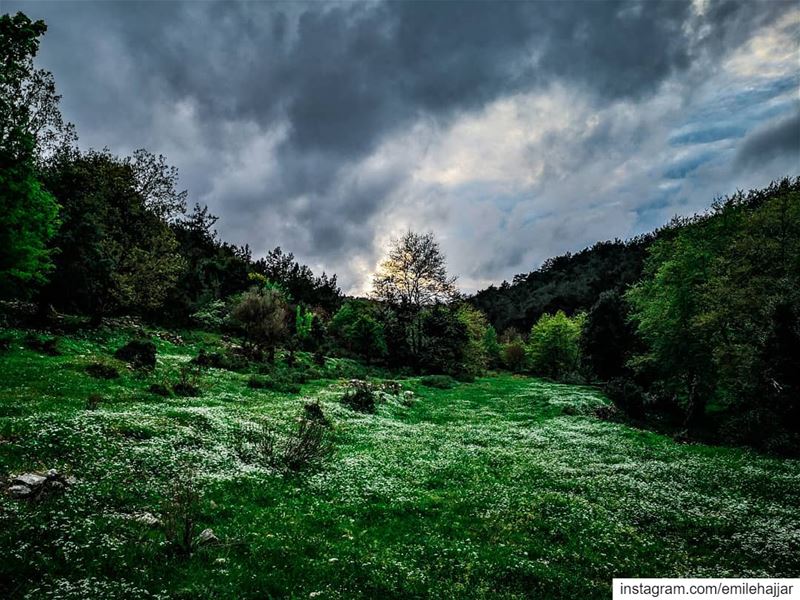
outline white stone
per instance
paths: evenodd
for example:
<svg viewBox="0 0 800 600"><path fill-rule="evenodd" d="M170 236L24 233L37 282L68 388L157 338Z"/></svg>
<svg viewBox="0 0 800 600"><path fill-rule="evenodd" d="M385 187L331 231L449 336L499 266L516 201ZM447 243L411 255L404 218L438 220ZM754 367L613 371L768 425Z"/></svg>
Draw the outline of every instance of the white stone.
<svg viewBox="0 0 800 600"><path fill-rule="evenodd" d="M198 536L196 541L200 544L206 544L215 542L219 541L217 537L211 528L207 528L202 531Z"/></svg>
<svg viewBox="0 0 800 600"><path fill-rule="evenodd" d="M20 475L13 479L12 484L20 484L28 487L33 488L40 486L46 481L46 477L39 475L35 473L25 473Z"/></svg>
<svg viewBox="0 0 800 600"><path fill-rule="evenodd" d="M8 491L12 497L17 498L26 498L32 494L32 489L26 485L19 484L13 485L8 488Z"/></svg>

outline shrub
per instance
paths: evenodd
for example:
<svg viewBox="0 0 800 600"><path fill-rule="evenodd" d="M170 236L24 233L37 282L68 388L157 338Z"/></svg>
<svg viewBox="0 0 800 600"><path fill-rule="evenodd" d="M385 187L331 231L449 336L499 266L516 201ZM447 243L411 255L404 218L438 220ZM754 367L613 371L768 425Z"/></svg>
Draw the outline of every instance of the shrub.
<svg viewBox="0 0 800 600"><path fill-rule="evenodd" d="M180 372L180 378L178 382L172 386L174 393L179 396L186 397L195 397L200 395L200 389L197 383L197 378L196 374L191 368L183 367Z"/></svg>
<svg viewBox="0 0 800 600"><path fill-rule="evenodd" d="M259 353L264 350L268 351L269 362L274 362L275 346L286 337L288 333L287 321L288 317L288 308L283 295L278 289L266 288L254 288L244 294L239 302L232 311L232 318L241 326L244 337Z"/></svg>
<svg viewBox="0 0 800 600"><path fill-rule="evenodd" d="M114 357L129 363L135 368L153 369L156 365L156 346L151 340L132 340L121 347L114 353Z"/></svg>
<svg viewBox="0 0 800 600"><path fill-rule="evenodd" d="M201 367L226 368L227 363L226 359L221 353L215 352L209 352L202 348L201 348L197 356L192 359L191 363Z"/></svg>
<svg viewBox="0 0 800 600"><path fill-rule="evenodd" d="M331 321L330 328L331 333L338 337L347 349L370 359L384 357L388 352L383 325L375 319L373 306L360 301L349 301L336 313Z"/></svg>
<svg viewBox="0 0 800 600"><path fill-rule="evenodd" d="M264 424L256 423L244 423L236 426L233 433L235 453L242 461L264 467L274 467L276 463L276 436L272 430Z"/></svg>
<svg viewBox="0 0 800 600"><path fill-rule="evenodd" d="M282 440L267 424L255 423L242 424L234 429L234 448L240 459L246 462L284 472L297 472L315 465L327 455L331 449L327 419L307 418L308 409L304 409L304 416L299 419L298 426Z"/></svg>
<svg viewBox="0 0 800 600"><path fill-rule="evenodd" d="M315 421L326 425L330 424L323 411L321 406L317 400L311 402L307 402L304 406L304 418L308 420Z"/></svg>
<svg viewBox="0 0 800 600"><path fill-rule="evenodd" d="M457 315L458 319L466 327L467 340L462 349L461 362L460 368L456 372L472 378L483 373L491 360L487 351L486 340L489 330L488 322L485 315L479 310L467 304L463 304L458 310Z"/></svg>
<svg viewBox="0 0 800 600"><path fill-rule="evenodd" d="M148 387L148 391L153 394L163 397L169 397L170 393L169 389L164 384L153 383Z"/></svg>
<svg viewBox="0 0 800 600"><path fill-rule="evenodd" d="M252 376L248 381L247 386L253 389L267 389L278 392L285 393L298 393L302 390L299 384L281 379L276 379L269 377L264 377Z"/></svg>
<svg viewBox="0 0 800 600"><path fill-rule="evenodd" d="M113 366L97 362L91 364L86 367L86 372L91 376L100 379L114 379L120 377L118 370Z"/></svg>
<svg viewBox="0 0 800 600"><path fill-rule="evenodd" d="M314 465L324 458L330 451L329 434L327 424L316 420L301 418L296 429L288 438L282 450L281 462L283 467L289 471L296 472Z"/></svg>
<svg viewBox="0 0 800 600"><path fill-rule="evenodd" d="M86 409L89 410L96 410L104 400L99 394L92 394L87 398Z"/></svg>
<svg viewBox="0 0 800 600"><path fill-rule="evenodd" d="M516 373L523 371L526 365L526 350L524 344L521 340L516 340L507 343L502 346L502 361L504 366L509 370Z"/></svg>
<svg viewBox="0 0 800 600"><path fill-rule="evenodd" d="M579 344L584 318L582 314L572 318L568 317L563 311L559 311L553 315L543 314L531 330L528 345L532 368L535 373L557 380L563 381L577 372L580 358Z"/></svg>
<svg viewBox="0 0 800 600"><path fill-rule="evenodd" d="M624 378L615 378L608 382L604 387L604 392L606 395L620 411L635 419L644 419L644 390L630 379Z"/></svg>
<svg viewBox="0 0 800 600"><path fill-rule="evenodd" d="M423 386L439 389L450 389L456 386L456 381L451 377L447 375L430 375L421 378L420 382Z"/></svg>
<svg viewBox="0 0 800 600"><path fill-rule="evenodd" d="M163 502L161 513L164 532L167 543L176 552L183 555L188 555L192 552L200 510L201 492L194 478L191 474L182 473L174 478Z"/></svg>
<svg viewBox="0 0 800 600"><path fill-rule="evenodd" d="M51 356L57 356L61 354L57 347L58 342L58 338L45 338L31 334L25 338L24 343L26 347L39 353Z"/></svg>
<svg viewBox="0 0 800 600"><path fill-rule="evenodd" d="M502 362L502 347L498 341L498 336L494 326L488 325L485 331L482 342L484 351L487 358L487 366L491 368L497 368L501 366Z"/></svg>
<svg viewBox="0 0 800 600"><path fill-rule="evenodd" d="M191 318L202 328L212 331L218 331L225 325L229 316L229 309L225 301L219 299L215 299L205 304L196 312L191 315Z"/></svg>
<svg viewBox="0 0 800 600"><path fill-rule="evenodd" d="M376 412L376 402L377 400L375 391L373 387L369 382L360 380L353 380L349 382L349 387L342 399L342 403L357 412L372 413Z"/></svg>
<svg viewBox="0 0 800 600"><path fill-rule="evenodd" d="M595 417L601 420L610 421L619 421L621 416L619 409L613 404L604 404L595 408L593 412Z"/></svg>

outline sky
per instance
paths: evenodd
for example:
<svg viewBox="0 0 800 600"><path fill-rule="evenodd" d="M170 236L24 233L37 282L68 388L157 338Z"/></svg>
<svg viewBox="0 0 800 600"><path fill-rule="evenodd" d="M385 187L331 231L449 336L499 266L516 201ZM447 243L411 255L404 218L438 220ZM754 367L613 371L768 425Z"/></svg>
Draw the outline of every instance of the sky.
<svg viewBox="0 0 800 600"><path fill-rule="evenodd" d="M776 178L800 175L800 3L717 0L618 2L291 2L28 2L0 0L0 12L22 11L49 24L36 63L55 75L63 117L75 124L82 148L104 148L123 156L143 146L177 166L191 203L206 204L220 219L216 227L225 241L249 245L256 257L279 245L318 272L337 273L343 290L357 295L369 291L370 277L390 240L407 230L434 231L463 290L469 292L538 268L544 259L608 239L627 238L662 225L672 217L702 211L720 196L767 185Z"/></svg>

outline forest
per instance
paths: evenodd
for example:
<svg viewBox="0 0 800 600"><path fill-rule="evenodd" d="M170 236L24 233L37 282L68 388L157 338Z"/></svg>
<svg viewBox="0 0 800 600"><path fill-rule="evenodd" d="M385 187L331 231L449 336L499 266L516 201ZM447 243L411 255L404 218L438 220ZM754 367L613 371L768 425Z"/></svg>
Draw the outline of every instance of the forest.
<svg viewBox="0 0 800 600"><path fill-rule="evenodd" d="M178 171L165 157L140 148L128 156L79 148L76 129L62 118L54 75L33 65L47 25L21 14L0 16L0 414L0 549L0 595L7 597L112 598L221 597L608 597L611 577L676 575L789 576L798 572L796 462L800 449L800 177L792 173L764 188L709 200L708 210L628 240L601 241L583 250L548 259L537 269L469 295L460 291L434 232L405 231L386 248L367 297L346 296L333 273L315 273L286 249L230 245L214 229L219 219L180 188ZM711 472L729 492L717 495L708 479Z"/></svg>

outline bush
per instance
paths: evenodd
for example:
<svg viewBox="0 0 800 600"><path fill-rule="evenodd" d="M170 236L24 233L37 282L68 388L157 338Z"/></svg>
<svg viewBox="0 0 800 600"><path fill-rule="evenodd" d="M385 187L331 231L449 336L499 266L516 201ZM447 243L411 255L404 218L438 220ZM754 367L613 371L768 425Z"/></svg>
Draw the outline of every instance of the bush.
<svg viewBox="0 0 800 600"><path fill-rule="evenodd" d="M502 346L502 361L505 368L513 372L518 373L525 369L527 356L524 344L521 340L515 340L507 343Z"/></svg>
<svg viewBox="0 0 800 600"><path fill-rule="evenodd" d="M132 340L121 347L114 353L114 357L129 363L135 368L153 369L156 365L156 346L151 340Z"/></svg>
<svg viewBox="0 0 800 600"><path fill-rule="evenodd" d="M179 396L186 397L195 397L201 394L200 388L197 384L197 380L196 373L189 368L185 367L181 369L179 382L172 386L174 393Z"/></svg>
<svg viewBox="0 0 800 600"><path fill-rule="evenodd" d="M169 389L163 384L154 383L148 387L148 391L153 394L163 397L169 397L170 393Z"/></svg>
<svg viewBox="0 0 800 600"><path fill-rule="evenodd" d="M275 433L266 425L257 423L246 423L235 426L233 433L234 448L238 457L244 462L270 468L276 466L276 448L277 442Z"/></svg>
<svg viewBox="0 0 800 600"><path fill-rule="evenodd" d="M242 424L234 429L234 448L240 459L246 462L284 472L297 472L313 466L323 459L331 450L327 419L308 418L309 409L304 409L304 416L300 418L297 427L282 440L267 424L257 423Z"/></svg>
<svg viewBox="0 0 800 600"><path fill-rule="evenodd" d="M194 546L196 526L200 515L201 492L193 476L186 474L180 474L174 478L162 506L161 513L165 537L168 544L175 552L184 555L190 555Z"/></svg>
<svg viewBox="0 0 800 600"><path fill-rule="evenodd" d="M327 424L316 420L301 418L297 428L288 438L282 450L281 460L283 468L293 472L297 472L314 465L325 457L331 451Z"/></svg>
<svg viewBox="0 0 800 600"><path fill-rule="evenodd" d="M532 368L535 373L559 381L563 381L572 376L578 371L580 355L580 339L584 318L582 314L570 319L563 311L559 311L553 315L543 314L531 330L528 345Z"/></svg>
<svg viewBox="0 0 800 600"><path fill-rule="evenodd" d="M191 363L201 367L208 367L225 369L228 362L223 354L216 352L209 352L202 348L201 348L197 356L192 359Z"/></svg>
<svg viewBox="0 0 800 600"><path fill-rule="evenodd" d="M114 366L99 363L92 363L86 367L86 372L92 377L100 379L115 379L121 376L118 371Z"/></svg>
<svg viewBox="0 0 800 600"><path fill-rule="evenodd" d="M86 410L96 410L104 400L99 394L92 394L87 398Z"/></svg>
<svg viewBox="0 0 800 600"><path fill-rule="evenodd" d="M607 396L619 410L634 419L643 419L645 415L644 410L644 404L645 400L644 391L639 385L627 378L615 378L608 382L604 387L604 392Z"/></svg>
<svg viewBox="0 0 800 600"><path fill-rule="evenodd" d="M264 377L252 376L248 381L247 386L253 389L267 389L282 393L299 393L301 389L300 385L294 382L281 379L276 379L269 377Z"/></svg>
<svg viewBox="0 0 800 600"><path fill-rule="evenodd" d="M229 309L225 301L219 299L215 299L205 304L196 312L190 316L198 325L204 329L212 331L219 331L226 323L229 316Z"/></svg>
<svg viewBox="0 0 800 600"><path fill-rule="evenodd" d="M286 337L288 333L287 321L289 313L285 298L278 289L266 288L254 288L244 294L232 312L233 319L241 328L245 338L259 353L264 350L268 351L269 362L274 362L275 346Z"/></svg>
<svg viewBox="0 0 800 600"><path fill-rule="evenodd" d="M308 420L317 422L322 424L329 425L329 421L325 415L319 402L315 400L316 401L308 402L304 405L304 418Z"/></svg>
<svg viewBox="0 0 800 600"><path fill-rule="evenodd" d="M451 377L447 375L430 375L421 378L420 382L423 386L439 389L450 389L456 386L456 381Z"/></svg>
<svg viewBox="0 0 800 600"><path fill-rule="evenodd" d="M376 412L376 402L377 400L375 391L373 387L369 382L360 380L353 380L349 383L349 387L342 399L342 403L357 412L372 413Z"/></svg>
<svg viewBox="0 0 800 600"><path fill-rule="evenodd" d="M57 347L58 342L58 338L44 338L32 334L25 337L24 344L26 347L39 353L51 356L57 356L61 354Z"/></svg>
<svg viewBox="0 0 800 600"><path fill-rule="evenodd" d="M340 340L347 349L369 359L384 357L388 352L383 325L375 319L373 306L361 301L349 301L343 305L341 309L332 318L329 331Z"/></svg>

